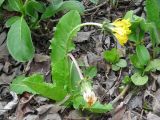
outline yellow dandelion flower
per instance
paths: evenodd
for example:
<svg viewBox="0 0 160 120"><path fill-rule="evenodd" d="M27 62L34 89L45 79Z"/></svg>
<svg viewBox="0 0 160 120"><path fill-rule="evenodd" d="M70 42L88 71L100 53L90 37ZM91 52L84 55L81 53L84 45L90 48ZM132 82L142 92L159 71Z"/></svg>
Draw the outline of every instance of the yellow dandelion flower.
<svg viewBox="0 0 160 120"><path fill-rule="evenodd" d="M132 31L128 28L131 26L130 20L129 22L129 19L118 19L116 20L112 23L111 24L113 27L110 28L112 31L115 37L116 37L120 44L121 45L123 46L127 41L128 40L128 36L131 32Z"/></svg>

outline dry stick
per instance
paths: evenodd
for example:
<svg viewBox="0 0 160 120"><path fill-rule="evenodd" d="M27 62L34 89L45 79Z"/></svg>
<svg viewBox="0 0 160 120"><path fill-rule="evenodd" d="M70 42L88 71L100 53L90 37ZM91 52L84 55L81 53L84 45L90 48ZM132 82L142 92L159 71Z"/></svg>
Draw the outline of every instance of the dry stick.
<svg viewBox="0 0 160 120"><path fill-rule="evenodd" d="M125 94L129 88L129 85L127 85L119 95L112 101L111 100L111 104L114 104L120 100Z"/></svg>
<svg viewBox="0 0 160 120"><path fill-rule="evenodd" d="M89 12L101 7L105 5L107 2L106 1L90 9L86 9L85 12Z"/></svg>

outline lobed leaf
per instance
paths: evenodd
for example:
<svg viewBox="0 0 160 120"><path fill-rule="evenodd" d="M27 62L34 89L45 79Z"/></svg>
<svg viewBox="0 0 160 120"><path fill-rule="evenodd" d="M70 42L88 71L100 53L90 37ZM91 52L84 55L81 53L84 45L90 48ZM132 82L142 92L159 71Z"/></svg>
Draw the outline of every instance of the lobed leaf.
<svg viewBox="0 0 160 120"><path fill-rule="evenodd" d="M70 11L70 12L63 16L60 20L56 28L56 30L54 36L54 37L51 42L51 46L52 50L51 52L52 68L52 74L53 78L52 78L56 84L57 85L63 86L67 84L65 83L68 83L70 79L70 63L67 55L69 51L70 50L74 48L74 45L72 41L70 40L71 36L70 34L73 29L74 28L81 23L80 20L80 16L78 12L76 11Z"/></svg>
<svg viewBox="0 0 160 120"><path fill-rule="evenodd" d="M13 80L12 84L10 86L10 90L16 92L18 94L22 94L22 93L27 91L28 92L34 94L36 94L36 92L22 82L27 78L24 76L19 76L14 79ZM40 81L42 79L39 79L41 77L37 77Z"/></svg>

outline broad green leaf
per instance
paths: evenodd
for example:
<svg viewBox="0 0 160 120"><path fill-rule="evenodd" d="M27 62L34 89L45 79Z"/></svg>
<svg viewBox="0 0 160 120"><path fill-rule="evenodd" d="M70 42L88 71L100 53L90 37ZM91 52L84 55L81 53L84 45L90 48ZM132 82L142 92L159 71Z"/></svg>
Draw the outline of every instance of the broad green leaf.
<svg viewBox="0 0 160 120"><path fill-rule="evenodd" d="M69 0L71 1L65 1L63 2L62 0L58 1L60 0L55 0L51 1L51 4L47 7L45 12L43 13L41 19L46 19L52 16L54 16L57 12L67 10L67 11L72 10L76 10L80 13L82 14L84 12L84 8L83 4L77 1Z"/></svg>
<svg viewBox="0 0 160 120"><path fill-rule="evenodd" d="M80 16L78 12L76 11L71 11L69 12L61 18L56 28L55 35L54 33L54 37L51 42L51 46L52 50L51 54L52 66L52 72L53 80L54 80L56 84L58 84L62 86L66 84L70 79L70 68L67 53L68 55L69 50L73 49L74 48L73 43L70 39L70 33L76 26L80 24ZM66 82L63 81L65 80Z"/></svg>
<svg viewBox="0 0 160 120"><path fill-rule="evenodd" d="M31 37L31 33L29 28L26 22L22 16L21 18L17 19L17 21L13 23L8 33L7 38L7 46L10 53L14 59L20 62L24 62L32 59L34 54L34 49Z"/></svg>
<svg viewBox="0 0 160 120"><path fill-rule="evenodd" d="M71 0L69 1L64 1L62 5L59 10L59 11L68 10L66 11L72 10L76 10L80 13L83 14L84 12L84 7L82 3L77 1Z"/></svg>
<svg viewBox="0 0 160 120"><path fill-rule="evenodd" d="M24 92L28 92L34 94L36 94L36 92L22 82L27 78L24 76L18 76L17 78L13 79L13 81L10 86L10 90L16 92L18 94L22 94ZM42 76L41 76L34 77L38 80L40 81L44 78Z"/></svg>
<svg viewBox="0 0 160 120"><path fill-rule="evenodd" d="M145 67L145 72L153 71L154 73L156 70L160 71L160 59L155 59L151 61L150 61L146 68Z"/></svg>
<svg viewBox="0 0 160 120"><path fill-rule="evenodd" d="M5 0L0 0L0 8L1 6Z"/></svg>
<svg viewBox="0 0 160 120"><path fill-rule="evenodd" d="M115 65L120 67L123 68L127 66L127 64L126 60L122 59L120 59Z"/></svg>
<svg viewBox="0 0 160 120"><path fill-rule="evenodd" d="M11 11L23 12L22 11L23 5L20 0L8 0L9 6L8 6Z"/></svg>
<svg viewBox="0 0 160 120"><path fill-rule="evenodd" d="M112 69L113 71L117 71L120 70L120 67L114 64L112 64Z"/></svg>
<svg viewBox="0 0 160 120"><path fill-rule="evenodd" d="M147 19L151 24L150 23L150 28L149 30L153 46L154 48L157 43L160 44L160 29L159 31L160 27L160 13L159 2L160 4L159 0L146 0L146 9Z"/></svg>
<svg viewBox="0 0 160 120"><path fill-rule="evenodd" d="M159 4L158 0L146 0L146 8L147 20L150 22L154 22L157 27L160 28L160 10L159 6L158 2Z"/></svg>
<svg viewBox="0 0 160 120"><path fill-rule="evenodd" d="M8 27L9 27L19 19L21 18L18 16L14 16L10 18L6 21L5 26Z"/></svg>
<svg viewBox="0 0 160 120"><path fill-rule="evenodd" d="M140 86L146 84L148 81L148 76L144 75L146 76L142 76L138 73L135 73L135 74L131 76L131 79L134 84L138 86Z"/></svg>
<svg viewBox="0 0 160 120"><path fill-rule="evenodd" d="M156 44L160 44L160 30L157 29L159 28L157 28L155 23L151 23L149 24L148 24L150 36L152 43L152 44L154 48Z"/></svg>
<svg viewBox="0 0 160 120"><path fill-rule="evenodd" d="M138 45L136 48L136 52L138 60L142 65L147 65L150 60L150 55L147 49L144 45Z"/></svg>
<svg viewBox="0 0 160 120"><path fill-rule="evenodd" d="M97 72L97 68L95 66L91 66L85 70L84 73L85 77L88 77L92 79L92 78L96 76Z"/></svg>
<svg viewBox="0 0 160 120"><path fill-rule="evenodd" d="M26 7L29 7L26 9L31 9L29 8L33 9L33 8L38 12L42 13L46 10L45 9L44 3L33 0L32 0L28 2L27 1Z"/></svg>
<svg viewBox="0 0 160 120"><path fill-rule="evenodd" d="M139 60L136 54L134 54L130 56L131 63L137 68L144 68L144 64L143 66L139 61Z"/></svg>
<svg viewBox="0 0 160 120"><path fill-rule="evenodd" d="M38 19L38 12L34 9L37 8L33 6L34 2L35 1L31 1L27 2L27 4L25 6L25 10L26 14L36 19Z"/></svg>
<svg viewBox="0 0 160 120"><path fill-rule="evenodd" d="M120 59L118 50L115 48L113 48L113 49L105 51L103 54L104 59L108 62L113 63L115 63L119 61L119 59Z"/></svg>
<svg viewBox="0 0 160 120"><path fill-rule="evenodd" d="M60 6L61 7L63 3L63 1L56 1L58 2L53 2L48 6L43 14L42 13L41 19L46 19L50 17L55 15L59 10Z"/></svg>

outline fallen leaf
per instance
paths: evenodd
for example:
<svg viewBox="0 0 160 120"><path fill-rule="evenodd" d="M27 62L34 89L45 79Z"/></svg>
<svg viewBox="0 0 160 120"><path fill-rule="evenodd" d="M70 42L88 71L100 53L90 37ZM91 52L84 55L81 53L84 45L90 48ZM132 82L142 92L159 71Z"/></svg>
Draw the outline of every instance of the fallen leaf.
<svg viewBox="0 0 160 120"><path fill-rule="evenodd" d="M55 113L56 113L60 110L61 110L62 107L52 104L47 104L49 105L43 105L38 108L37 109L39 115L41 115L45 113L46 113L46 112L51 114L52 112L52 114Z"/></svg>
<svg viewBox="0 0 160 120"><path fill-rule="evenodd" d="M37 62L42 62L49 61L50 57L48 55L36 54L35 53L34 61Z"/></svg>
<svg viewBox="0 0 160 120"><path fill-rule="evenodd" d="M90 36L94 31L89 31L87 32L78 32L77 36L74 40L75 42L79 43L89 40Z"/></svg>
<svg viewBox="0 0 160 120"><path fill-rule="evenodd" d="M132 98L129 102L129 108L132 109L139 107L142 108L142 96L136 96Z"/></svg>
<svg viewBox="0 0 160 120"><path fill-rule="evenodd" d="M158 89L155 94L155 97L153 99L153 103L152 101L153 107L152 105L153 109L153 112L158 115L160 114L160 89Z"/></svg>
<svg viewBox="0 0 160 120"><path fill-rule="evenodd" d="M150 112L147 114L147 120L160 120L160 117Z"/></svg>
<svg viewBox="0 0 160 120"><path fill-rule="evenodd" d="M84 118L84 116L83 118L80 112L81 111L76 110L72 110L73 111L70 111L69 115L65 118L72 120L83 120Z"/></svg>

